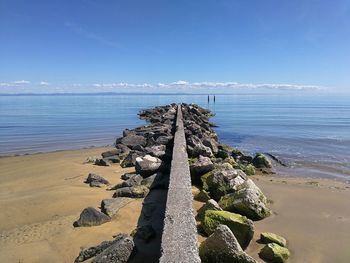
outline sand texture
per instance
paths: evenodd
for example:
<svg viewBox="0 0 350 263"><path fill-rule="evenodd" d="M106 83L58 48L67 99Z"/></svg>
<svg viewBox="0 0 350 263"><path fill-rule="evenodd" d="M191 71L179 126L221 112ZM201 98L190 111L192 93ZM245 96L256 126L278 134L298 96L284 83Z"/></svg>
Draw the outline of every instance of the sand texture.
<svg viewBox="0 0 350 263"><path fill-rule="evenodd" d="M136 227L142 208L142 200L133 201L120 210L111 222L95 227L74 228L73 223L84 208L90 206L98 208L102 199L111 198L113 193L102 188L92 188L83 183L89 172L94 172L104 177L113 184L120 182L120 177L124 172L133 171L133 168L122 169L119 165L103 167L83 163L88 156L97 156L107 148L88 149L13 157L0 158L0 262L73 262L81 248L97 244L104 240L111 240L113 235L123 232L128 234ZM256 176L252 178L270 200L270 205L274 212L272 216L264 220L255 222L256 235L246 251L260 262L262 262L257 255L262 245L256 242L261 232L269 231L286 237L291 254L290 262L304 263L346 263L350 262L350 192L349 185L333 181L302 178L291 178L264 176ZM202 204L196 201L193 206L198 209Z"/></svg>

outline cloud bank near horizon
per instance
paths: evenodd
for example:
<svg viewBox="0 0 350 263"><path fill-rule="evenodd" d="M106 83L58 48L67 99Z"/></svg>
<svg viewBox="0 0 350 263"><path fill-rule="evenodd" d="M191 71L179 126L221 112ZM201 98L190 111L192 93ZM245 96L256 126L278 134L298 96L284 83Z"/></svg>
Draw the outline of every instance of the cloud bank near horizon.
<svg viewBox="0 0 350 263"><path fill-rule="evenodd" d="M326 90L327 88L319 86L313 85L275 84L257 84L249 83L227 82L190 82L183 80L167 83L148 84L150 83L137 84L121 82L117 83L101 83L83 84L77 83L56 85L45 81L41 81L36 83L26 80L17 80L19 81L7 82L0 82L0 94L41 93L39 94L54 93L104 93L108 92L123 93L228 93L244 91L269 91L273 90L278 91L299 91Z"/></svg>

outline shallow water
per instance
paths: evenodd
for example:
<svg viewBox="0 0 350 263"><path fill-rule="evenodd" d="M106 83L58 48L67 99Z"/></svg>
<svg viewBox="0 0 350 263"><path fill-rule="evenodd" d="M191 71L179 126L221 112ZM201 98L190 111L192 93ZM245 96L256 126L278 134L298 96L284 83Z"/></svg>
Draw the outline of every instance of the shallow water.
<svg viewBox="0 0 350 263"><path fill-rule="evenodd" d="M196 103L204 107L208 107L217 114L212 120L219 126L216 130L222 142L231 144L248 153L263 152L269 152L275 155L292 167L287 169L277 166L278 170L282 173L332 177L347 180L350 176L350 98L337 96L314 96L258 94L217 95L215 105L212 101L208 104L206 95L163 95L155 94L149 95L134 94L130 95L51 95L29 96L0 96L0 155L9 155L79 148L112 144L117 136L121 135L123 129L142 125L145 122L138 119L137 112L143 108L175 102Z"/></svg>

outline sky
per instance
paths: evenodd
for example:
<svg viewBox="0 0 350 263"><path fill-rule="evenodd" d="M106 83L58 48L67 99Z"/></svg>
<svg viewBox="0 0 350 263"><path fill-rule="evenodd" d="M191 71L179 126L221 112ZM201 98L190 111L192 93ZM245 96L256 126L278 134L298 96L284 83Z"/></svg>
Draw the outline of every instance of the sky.
<svg viewBox="0 0 350 263"><path fill-rule="evenodd" d="M350 91L350 0L344 0L190 0L76 0L72 1L0 0L0 93L100 92L165 91L209 91L214 92L244 90L317 90Z"/></svg>

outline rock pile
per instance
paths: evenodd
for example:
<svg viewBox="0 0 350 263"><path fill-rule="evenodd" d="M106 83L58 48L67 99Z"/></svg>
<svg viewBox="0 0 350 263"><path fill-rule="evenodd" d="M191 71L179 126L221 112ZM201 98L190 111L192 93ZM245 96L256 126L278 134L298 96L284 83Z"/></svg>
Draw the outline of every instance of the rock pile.
<svg viewBox="0 0 350 263"><path fill-rule="evenodd" d="M260 153L255 156L246 155L237 149L219 142L218 137L213 129L215 125L208 120L214 115L210 111L193 104L181 104L182 110L192 184L201 189L193 198L206 202L198 211L196 219L200 224L200 229L208 237L200 246L200 255L202 262L243 262L253 263L257 261L244 252L252 240L254 233L254 220L262 220L272 213L267 204L267 198L249 177L255 174L257 169L265 173L271 168L271 162L266 156ZM169 181L177 105L173 104L144 110L139 113L139 118L149 121L147 125L133 129L125 129L122 136L115 141L115 149L102 153L102 158L93 158L95 165L108 166L118 162L123 167L135 167L135 173L127 173L122 176L123 182L116 185L109 186L107 190L114 191L113 198L102 200L101 205L101 212L91 207L84 210L74 226L90 226L102 224L109 221L122 207L130 202L135 198L144 198L154 189L167 189ZM118 235L115 240L103 242L96 246L82 250L75 262L81 262L95 256L94 262L127 262L132 251L136 251L135 246L135 238L141 239L147 242L155 237L157 233L150 222L138 227L131 236L124 234ZM288 259L289 255L285 239L271 233L266 233L261 235L261 241L266 244L259 254L262 259L274 262L284 262ZM110 184L107 180L95 174L90 174L85 182L95 187ZM147 217L149 211L145 210Z"/></svg>

